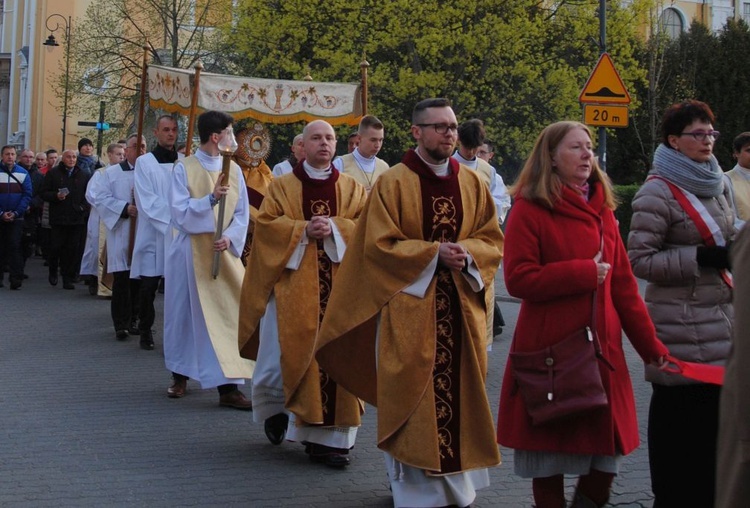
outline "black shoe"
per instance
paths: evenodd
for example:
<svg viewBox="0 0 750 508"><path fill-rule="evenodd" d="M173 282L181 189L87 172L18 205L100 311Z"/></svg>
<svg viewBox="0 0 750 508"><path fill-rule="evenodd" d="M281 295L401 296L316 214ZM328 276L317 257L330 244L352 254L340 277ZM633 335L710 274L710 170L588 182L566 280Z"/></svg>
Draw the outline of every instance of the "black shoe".
<svg viewBox="0 0 750 508"><path fill-rule="evenodd" d="M289 418L287 414L283 413L279 413L266 419L264 423L264 428L265 434L271 443L275 445L279 445L284 441L288 425Z"/></svg>
<svg viewBox="0 0 750 508"><path fill-rule="evenodd" d="M142 334L137 325L134 321L128 329L128 333L132 336L138 336Z"/></svg>
<svg viewBox="0 0 750 508"><path fill-rule="evenodd" d="M121 329L123 330L117 330L116 333L116 339L122 341L127 339L128 338L128 334L127 330Z"/></svg>
<svg viewBox="0 0 750 508"><path fill-rule="evenodd" d="M75 287L73 283L69 282L64 282L63 285L63 289L67 290L71 290L75 289Z"/></svg>
<svg viewBox="0 0 750 508"><path fill-rule="evenodd" d="M48 278L50 285L55 286L58 284L58 276L53 274L50 274Z"/></svg>
<svg viewBox="0 0 750 508"><path fill-rule="evenodd" d="M29 278L29 275L24 273L23 275L23 279L25 280Z"/></svg>
<svg viewBox="0 0 750 508"><path fill-rule="evenodd" d="M22 283L19 281L10 282L10 289L13 290L17 290L21 288Z"/></svg>
<svg viewBox="0 0 750 508"><path fill-rule="evenodd" d="M327 466L337 468L342 468L347 466L350 464L350 460L348 456L348 450L335 448L313 443L310 443L306 451L309 450L310 460L317 463L322 463Z"/></svg>
<svg viewBox="0 0 750 508"><path fill-rule="evenodd" d="M154 350L155 346L154 344L152 332L150 331L148 332L139 332L140 336L140 348L146 350Z"/></svg>

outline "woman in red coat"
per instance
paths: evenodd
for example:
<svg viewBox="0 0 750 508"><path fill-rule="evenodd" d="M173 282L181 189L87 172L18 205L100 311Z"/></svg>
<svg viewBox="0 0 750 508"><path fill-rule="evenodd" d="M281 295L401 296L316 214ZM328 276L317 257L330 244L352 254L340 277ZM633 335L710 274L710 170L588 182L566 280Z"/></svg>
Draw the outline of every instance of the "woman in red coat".
<svg viewBox="0 0 750 508"><path fill-rule="evenodd" d="M532 423L508 363L501 392L498 424L498 443L515 449L514 465L516 474L532 479L536 508L565 507L563 474L580 476L573 506L602 506L607 502L613 477L617 474L620 459L638 446L639 440L633 392L621 340L623 328L641 358L661 365L668 349L656 338L655 330L638 290L613 212L615 201L610 181L598 166L593 152L590 131L579 122L559 122L544 128L512 191L517 200L507 225L504 260L505 281L509 293L523 299L511 350L519 352L536 351L556 343L591 323L592 297L596 289L597 305L596 327L604 356L614 366L612 371L600 364L603 383L609 402L608 406L560 421L536 426Z"/></svg>

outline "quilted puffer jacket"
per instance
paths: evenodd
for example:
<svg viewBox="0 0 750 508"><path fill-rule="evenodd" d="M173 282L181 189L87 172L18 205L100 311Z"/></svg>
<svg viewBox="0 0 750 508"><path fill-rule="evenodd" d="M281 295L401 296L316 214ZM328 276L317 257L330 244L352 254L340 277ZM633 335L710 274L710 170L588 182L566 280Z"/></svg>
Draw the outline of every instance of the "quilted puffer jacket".
<svg viewBox="0 0 750 508"><path fill-rule="evenodd" d="M724 366L730 352L733 318L732 291L716 268L699 266L696 259L697 247L704 244L695 224L675 199L665 182L653 179L646 182L636 194L632 203L633 213L627 246L629 258L635 275L648 281L645 300L659 339L668 347L672 355L682 360ZM713 198L699 198L718 225L727 241L735 236L734 215L728 201L728 190L724 194ZM691 384L689 379L661 372L650 366L646 367L646 379L651 382L666 385Z"/></svg>

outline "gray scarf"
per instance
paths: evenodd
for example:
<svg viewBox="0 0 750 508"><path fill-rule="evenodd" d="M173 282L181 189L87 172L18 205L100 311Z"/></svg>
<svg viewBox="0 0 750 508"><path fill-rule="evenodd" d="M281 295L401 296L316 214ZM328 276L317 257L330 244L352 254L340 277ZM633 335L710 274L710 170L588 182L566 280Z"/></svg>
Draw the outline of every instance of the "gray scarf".
<svg viewBox="0 0 750 508"><path fill-rule="evenodd" d="M672 183L693 194L700 197L715 197L721 195L724 189L723 174L714 155L711 155L709 161L703 163L694 161L680 152L667 147L663 144L659 144L654 154L653 168L648 174L661 176Z"/></svg>

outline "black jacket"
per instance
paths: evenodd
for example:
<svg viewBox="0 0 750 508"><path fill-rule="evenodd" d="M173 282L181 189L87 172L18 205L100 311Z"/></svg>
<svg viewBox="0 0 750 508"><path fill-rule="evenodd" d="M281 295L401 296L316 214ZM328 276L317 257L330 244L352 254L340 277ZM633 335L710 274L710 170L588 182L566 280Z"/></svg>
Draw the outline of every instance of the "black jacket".
<svg viewBox="0 0 750 508"><path fill-rule="evenodd" d="M49 202L49 217L50 225L85 225L90 206L85 197L86 189L90 176L76 166L70 176L62 164L59 164L46 173L42 187L41 196L43 200ZM67 188L69 193L64 200L58 200L57 195L60 188Z"/></svg>

